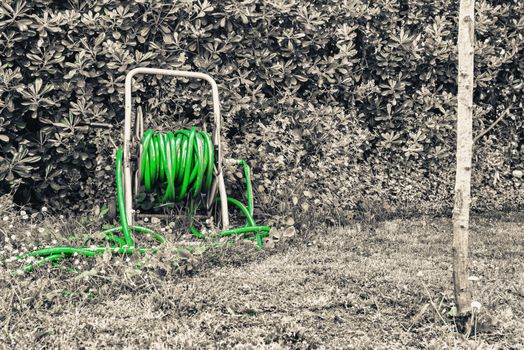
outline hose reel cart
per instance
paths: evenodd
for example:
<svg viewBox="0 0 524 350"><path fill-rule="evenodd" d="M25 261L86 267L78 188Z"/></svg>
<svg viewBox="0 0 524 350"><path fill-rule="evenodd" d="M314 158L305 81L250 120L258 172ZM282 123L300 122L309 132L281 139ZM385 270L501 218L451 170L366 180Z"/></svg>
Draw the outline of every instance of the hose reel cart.
<svg viewBox="0 0 524 350"><path fill-rule="evenodd" d="M227 230L229 226L229 217L227 197L222 170L223 166L222 148L220 143L221 121L218 88L214 79L208 75L203 73L150 68L135 68L127 74L125 82L125 113L123 155L123 173L126 213L130 224L132 225L136 214L135 209L137 196L140 192L141 183L145 174L142 174L144 158L144 146L142 142L144 138L144 124L142 114L137 114L135 120L135 133L131 130L133 123L133 109L132 82L135 75L142 74L160 75L204 80L211 85L213 108L213 123L212 142L214 155L212 164L213 178L211 186L205 195L205 208L210 212L217 194L217 187L219 191L222 226L222 230ZM206 124L203 116L200 129L206 134ZM234 163L231 159L228 163Z"/></svg>
<svg viewBox="0 0 524 350"><path fill-rule="evenodd" d="M269 227L257 226L253 218L253 198L248 164L242 160L224 159L222 154L221 139L221 119L218 86L212 77L204 73L150 68L135 68L127 74L125 82L125 112L123 158L123 173L126 215L131 226L137 215L135 209L137 196L144 186L147 191L162 189L162 202L171 203L183 201L187 195L201 200L209 217L215 204L219 207L220 217L220 235L247 233L257 233L259 243L261 247L261 237L268 235ZM132 85L133 77L140 74L159 75L203 80L211 86L213 113L212 134L207 134L205 117L203 115L199 130L194 127L189 130L177 130L173 133L160 134L148 129L144 134L144 123L142 114L137 114L133 121L133 106ZM247 207L235 199L228 197L224 181L223 168L225 164L243 166L246 179ZM246 227L229 231L229 203L238 207L246 217ZM203 238L193 227L191 231L195 236ZM155 160L161 164L151 165L155 162L152 158L161 158ZM131 129L134 123L135 127L134 133ZM155 175L156 181L151 180Z"/></svg>

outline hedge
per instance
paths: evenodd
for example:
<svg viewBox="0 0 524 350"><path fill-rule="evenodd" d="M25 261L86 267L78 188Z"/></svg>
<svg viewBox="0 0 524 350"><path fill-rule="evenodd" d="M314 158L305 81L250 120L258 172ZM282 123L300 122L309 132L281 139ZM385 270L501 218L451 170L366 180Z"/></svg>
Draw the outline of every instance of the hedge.
<svg viewBox="0 0 524 350"><path fill-rule="evenodd" d="M24 1L5 0L0 7L0 187L3 192L15 191L15 201L49 205L56 209L86 210L112 194L114 144L121 144L123 121L123 88L125 73L135 67L142 66L202 71L210 74L219 82L228 156L245 158L253 165L257 206L278 221L290 215L300 219L346 220L355 212L440 212L450 210L454 176L457 0L362 0L200 1L128 1L92 0L67 2L47 0ZM524 154L522 109L524 61L524 3L520 1L490 1L477 1L476 50L475 128L477 135L498 120L500 121L475 143L473 207L480 210L520 209L524 203L521 174ZM154 77L136 79L137 102L145 112L148 124L158 129L176 127L171 121L178 118L182 125L194 123L193 118L211 113L209 96L200 84ZM113 124L113 130L93 127L97 123Z"/></svg>

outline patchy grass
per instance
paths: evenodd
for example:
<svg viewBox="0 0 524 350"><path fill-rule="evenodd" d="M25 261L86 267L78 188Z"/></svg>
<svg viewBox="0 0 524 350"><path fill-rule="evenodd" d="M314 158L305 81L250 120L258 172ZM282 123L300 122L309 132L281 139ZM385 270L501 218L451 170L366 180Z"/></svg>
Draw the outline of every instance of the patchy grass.
<svg viewBox="0 0 524 350"><path fill-rule="evenodd" d="M453 320L449 313L452 308L451 253L451 224L449 219L420 218L338 228L320 228L259 253L251 243L240 242L233 247L177 255L169 245L156 256L77 258L58 267L39 268L32 274L12 274L12 265L0 266L0 343L9 348L119 348L324 349L417 349L422 348L519 349L524 347L524 237L522 233L522 218L503 216L491 219L474 218L471 233L472 275L479 277L474 287L474 299L483 304L478 318L476 335L466 340L455 333ZM32 223L28 222L17 232L26 246L32 238ZM92 232L88 226L69 230L67 235L77 237ZM61 234L50 228L51 239L60 240ZM21 248L12 240L7 240L13 250ZM4 234L15 231L3 227Z"/></svg>

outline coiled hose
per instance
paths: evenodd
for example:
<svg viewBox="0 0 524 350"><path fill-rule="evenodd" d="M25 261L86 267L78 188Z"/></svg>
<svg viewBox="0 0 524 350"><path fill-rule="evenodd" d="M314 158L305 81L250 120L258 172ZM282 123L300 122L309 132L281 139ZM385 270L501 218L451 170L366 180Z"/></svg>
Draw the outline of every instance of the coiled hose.
<svg viewBox="0 0 524 350"><path fill-rule="evenodd" d="M179 130L165 134L156 133L152 130L147 130L142 140L143 152L141 166L141 182L147 192L157 191L161 203L178 202L183 200L189 195L196 199L201 193L209 190L213 181L214 150L211 138L206 132L198 132L194 127L189 130ZM68 257L72 255L95 256L109 250L114 253L125 254L155 252L158 247L148 248L136 248L131 233L132 231L144 234L156 240L161 246L165 241L165 237L145 227L139 226L129 226L125 208L122 174L122 149L118 148L116 156L116 179L117 203L121 225L101 232L113 244L109 246L87 247L76 247L60 246L36 250L15 257L16 261L31 257L41 258L35 262L24 266L25 272L30 272L36 266ZM228 202L239 208L246 218L246 226L218 232L219 238L237 234L254 233L258 247L262 249L262 238L269 235L270 227L257 225L253 217L253 197L248 164L241 159L238 164L243 166L246 183L247 199L248 203L247 208L238 200L228 197ZM202 239L207 237L192 227L189 231L196 237Z"/></svg>

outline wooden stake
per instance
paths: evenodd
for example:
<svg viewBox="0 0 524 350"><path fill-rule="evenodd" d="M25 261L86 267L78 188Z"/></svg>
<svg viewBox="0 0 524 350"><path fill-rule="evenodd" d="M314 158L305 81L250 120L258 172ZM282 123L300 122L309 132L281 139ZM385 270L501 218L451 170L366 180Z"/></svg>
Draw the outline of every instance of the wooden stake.
<svg viewBox="0 0 524 350"><path fill-rule="evenodd" d="M472 155L473 138L472 131L473 98L474 78L474 0L461 0L459 12L458 54L457 135L455 198L453 212L453 273L454 291L457 308L457 316L468 321L471 314L471 304L472 298L468 270L468 240L469 226Z"/></svg>

